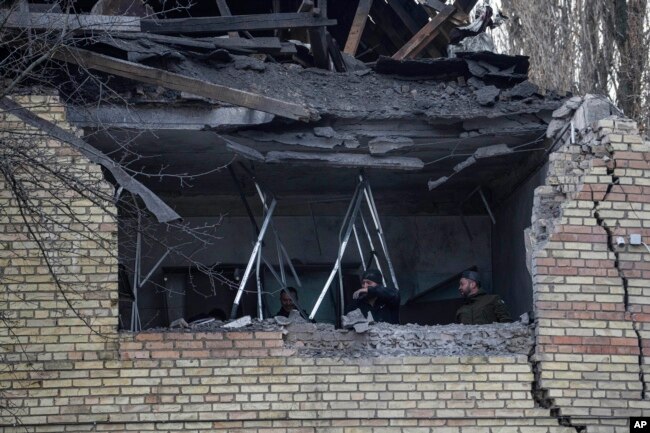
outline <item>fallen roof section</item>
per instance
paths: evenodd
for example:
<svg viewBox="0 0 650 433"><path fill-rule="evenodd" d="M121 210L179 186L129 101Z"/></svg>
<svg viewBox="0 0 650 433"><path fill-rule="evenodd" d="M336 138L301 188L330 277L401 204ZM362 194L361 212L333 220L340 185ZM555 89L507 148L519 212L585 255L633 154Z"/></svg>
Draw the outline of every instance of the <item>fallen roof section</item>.
<svg viewBox="0 0 650 433"><path fill-rule="evenodd" d="M107 169L124 189L141 198L150 212L162 223L179 220L182 218L154 193L129 174L118 164L98 150L73 134L44 119L7 97L3 97L0 101L0 108L19 118L27 124L34 127L55 138L71 145L93 162L100 164Z"/></svg>

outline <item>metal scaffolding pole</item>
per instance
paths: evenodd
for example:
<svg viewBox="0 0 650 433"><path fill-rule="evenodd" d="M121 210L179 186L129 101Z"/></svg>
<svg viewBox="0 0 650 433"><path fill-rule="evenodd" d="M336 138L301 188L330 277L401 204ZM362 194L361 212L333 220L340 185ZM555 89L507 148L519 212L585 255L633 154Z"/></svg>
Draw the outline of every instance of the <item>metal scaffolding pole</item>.
<svg viewBox="0 0 650 433"><path fill-rule="evenodd" d="M271 224L271 228L274 233L277 247L279 249L278 254L278 258L282 280L284 285L286 285L286 277L284 269L284 260L288 263L289 267L298 287L302 287L302 284L287 252L272 221ZM258 182L254 179L255 186L259 197L265 210L268 209L266 194L264 194ZM280 256L281 253L285 260Z"/></svg>
<svg viewBox="0 0 650 433"><path fill-rule="evenodd" d="M353 223L353 232L356 242L361 260L363 270L366 271L366 267L365 260L363 253L363 249L362 249L356 226L356 222L354 225Z"/></svg>
<svg viewBox="0 0 650 433"><path fill-rule="evenodd" d="M133 292L134 298L132 303L131 320L131 332L139 332L141 329L141 324L138 305L138 292L140 276L141 243L141 215L139 207L134 198L134 202L138 213L138 218L136 238L136 251L134 267L133 288Z"/></svg>
<svg viewBox="0 0 650 433"><path fill-rule="evenodd" d="M384 254L395 289L399 290L399 288L393 266L389 254L383 231L379 218L371 188L369 184L365 182L364 194L368 205L370 209L370 211ZM360 173L360 181L364 181L364 176Z"/></svg>
<svg viewBox="0 0 650 433"><path fill-rule="evenodd" d="M313 308L309 318L313 320L328 290L337 274L339 278L339 285L341 301L341 311L344 311L343 275L341 265L351 234L354 233L357 246L364 270L366 269L362 248L356 227L356 219L360 217L376 264L381 273L381 267L380 262L375 252L371 234L363 216L361 206L365 198L370 213L391 275L391 279L397 290L398 288L397 281L393 266L388 253L387 245L381 225L371 189L362 172L358 179L358 183L345 215L343 221L339 235L339 248L334 266ZM386 279L383 277L383 284L386 285Z"/></svg>
<svg viewBox="0 0 650 433"><path fill-rule="evenodd" d="M365 182L360 182L357 186L345 216L343 224L339 233L339 247L337 257L333 268L309 316L309 320L313 320L334 278L337 274L341 265L342 259L346 249L352 231L353 223L359 211L362 200L361 191Z"/></svg>
<svg viewBox="0 0 650 433"><path fill-rule="evenodd" d="M256 281L257 285L258 315L258 319L263 320L262 295L262 288L260 272L260 268L261 256L262 252L260 248L257 253L256 264Z"/></svg>
<svg viewBox="0 0 650 433"><path fill-rule="evenodd" d="M250 275L253 265L256 260L257 254L262 244L263 239L270 222L272 215L277 203L275 199L273 199L270 206L258 235L253 251L250 257L236 296L232 308L230 316L233 320L236 316L238 307L246 284Z"/></svg>
<svg viewBox="0 0 650 433"><path fill-rule="evenodd" d="M362 225L367 236L371 251L371 255L374 260L378 270L379 270L382 275L382 281L385 286L386 282L382 267L376 252L372 238L366 222L363 216L363 212L360 213L360 218L362 222Z"/></svg>
<svg viewBox="0 0 650 433"><path fill-rule="evenodd" d="M265 193L252 171L241 163L240 166L252 180L265 213L265 224L264 231L270 226L275 238L277 258L279 269L279 274L275 270L273 265L267 261L263 253L263 247L262 242L265 235L258 227L250 207L232 166L228 166L231 175L239 190L240 196L246 207L247 212L258 237L258 242L256 246L259 252L256 261L256 277L258 284L258 316L263 319L262 296L263 292L262 288L261 277L262 263L267 267L282 288L287 288L287 277L285 269L285 264L287 264L298 287L302 287L302 283L294 267L290 257L280 238L273 221L270 217L273 211L272 208L276 201L271 194ZM237 306L241 296L243 284L247 283L243 278L236 299ZM287 293L302 313L296 299L288 292ZM247 265L247 271L243 276L248 280L251 271ZM231 316L233 319L237 308L234 304ZM251 258L255 255L255 249ZM268 205L271 199L271 206Z"/></svg>

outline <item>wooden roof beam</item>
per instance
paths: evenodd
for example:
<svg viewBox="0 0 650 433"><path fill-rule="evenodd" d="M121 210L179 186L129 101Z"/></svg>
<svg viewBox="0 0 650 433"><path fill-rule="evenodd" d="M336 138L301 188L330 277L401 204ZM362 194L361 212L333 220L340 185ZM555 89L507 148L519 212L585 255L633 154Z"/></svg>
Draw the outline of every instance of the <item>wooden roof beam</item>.
<svg viewBox="0 0 650 433"><path fill-rule="evenodd" d="M457 10L455 5L446 5L440 13L423 27L399 50L392 56L393 59L398 60L402 60L406 58L414 58L439 34L441 27Z"/></svg>
<svg viewBox="0 0 650 433"><path fill-rule="evenodd" d="M78 48L66 47L57 51L53 57L58 60L76 64L83 67L142 82L210 98L231 104L261 111L296 120L307 121L318 118L317 114L300 105L268 97L258 94L225 86L147 66L115 58Z"/></svg>
<svg viewBox="0 0 650 433"><path fill-rule="evenodd" d="M359 2L347 40L343 51L348 54L354 56L356 52L364 30L373 1L374 0L359 0Z"/></svg>
<svg viewBox="0 0 650 433"><path fill-rule="evenodd" d="M160 34L172 34L181 33L185 34L208 33L216 33L236 31L272 30L277 29L322 27L336 25L337 20L316 16L311 13L283 13L279 14L267 14L224 16L168 19L162 20L141 20L142 31Z"/></svg>
<svg viewBox="0 0 650 433"><path fill-rule="evenodd" d="M388 0L388 4L390 7L400 19L408 30L410 31L411 35L415 35L419 31L420 27L413 18L407 10L403 7L402 3L398 0ZM442 56L439 50L435 47L431 45L427 45L426 50L430 57L437 58Z"/></svg>
<svg viewBox="0 0 650 433"><path fill-rule="evenodd" d="M3 28L26 28L40 30L96 31L125 32L141 32L141 21L139 17L129 16L93 15L88 15L42 12L28 12L0 10L0 18Z"/></svg>
<svg viewBox="0 0 650 433"><path fill-rule="evenodd" d="M216 0L217 6L222 17L223 16L232 16L231 12L229 8L226 0ZM229 37L233 38L237 38L239 37L239 33L235 31L230 31L232 32L228 32Z"/></svg>

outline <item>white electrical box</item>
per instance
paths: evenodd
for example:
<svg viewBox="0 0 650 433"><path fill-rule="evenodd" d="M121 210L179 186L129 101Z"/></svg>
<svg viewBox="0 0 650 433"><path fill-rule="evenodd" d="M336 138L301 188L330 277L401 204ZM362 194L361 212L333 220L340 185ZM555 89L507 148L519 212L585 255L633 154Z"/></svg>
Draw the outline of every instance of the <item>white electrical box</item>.
<svg viewBox="0 0 650 433"><path fill-rule="evenodd" d="M630 241L630 245L640 245L642 244L641 235L639 234L631 234L629 235Z"/></svg>

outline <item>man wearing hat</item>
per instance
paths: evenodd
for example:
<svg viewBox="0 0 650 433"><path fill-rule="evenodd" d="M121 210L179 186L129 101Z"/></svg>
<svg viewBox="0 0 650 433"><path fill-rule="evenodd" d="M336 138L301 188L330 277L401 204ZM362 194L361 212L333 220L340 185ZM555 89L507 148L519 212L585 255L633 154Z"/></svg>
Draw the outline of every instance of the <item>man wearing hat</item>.
<svg viewBox="0 0 650 433"><path fill-rule="evenodd" d="M381 272L375 269L368 269L363 274L361 278L361 288L353 293L353 301L350 307L350 311L359 308L365 317L370 311L375 321L399 324L399 306L400 302L399 291L392 287L387 287L383 285L383 280Z"/></svg>
<svg viewBox="0 0 650 433"><path fill-rule="evenodd" d="M458 323L465 324L487 324L497 322L512 322L506 306L504 302L499 295L488 294L480 288L480 277L477 271L464 271L459 282L459 292L465 299L465 303L457 310L456 317Z"/></svg>

